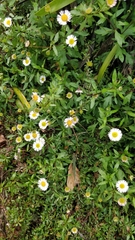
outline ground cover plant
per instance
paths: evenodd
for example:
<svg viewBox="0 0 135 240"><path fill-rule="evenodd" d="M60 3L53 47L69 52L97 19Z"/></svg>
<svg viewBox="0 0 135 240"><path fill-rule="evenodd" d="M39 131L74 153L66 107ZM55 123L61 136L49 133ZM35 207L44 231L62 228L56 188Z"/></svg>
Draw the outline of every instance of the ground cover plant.
<svg viewBox="0 0 135 240"><path fill-rule="evenodd" d="M135 0L126 1L106 0L72 0L66 1L56 0L52 2L39 0L12 0L10 1L0 1L0 129L0 139L1 215L0 225L1 229L0 239L40 240L75 239L110 240L114 239L121 240L135 239L135 184L134 180L135 176L135 96L134 92L135 84Z"/></svg>

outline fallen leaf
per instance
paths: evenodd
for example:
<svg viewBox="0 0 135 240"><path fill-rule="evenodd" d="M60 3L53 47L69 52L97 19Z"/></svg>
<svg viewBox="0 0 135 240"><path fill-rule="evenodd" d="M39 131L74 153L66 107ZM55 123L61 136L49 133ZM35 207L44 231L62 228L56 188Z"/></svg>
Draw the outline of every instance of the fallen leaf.
<svg viewBox="0 0 135 240"><path fill-rule="evenodd" d="M79 171L77 167L76 166L74 170L74 168L72 163L71 163L68 168L68 172L67 183L67 187L69 187L72 191L73 189L76 185L80 183L80 180Z"/></svg>
<svg viewBox="0 0 135 240"><path fill-rule="evenodd" d="M2 147L6 144L6 140L4 136L5 135L0 135L0 147Z"/></svg>

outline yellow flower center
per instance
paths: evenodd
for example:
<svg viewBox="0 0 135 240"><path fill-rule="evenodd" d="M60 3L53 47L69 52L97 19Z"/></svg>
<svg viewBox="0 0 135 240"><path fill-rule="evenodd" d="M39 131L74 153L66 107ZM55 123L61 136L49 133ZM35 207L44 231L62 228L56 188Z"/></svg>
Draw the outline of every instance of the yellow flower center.
<svg viewBox="0 0 135 240"><path fill-rule="evenodd" d="M69 44L72 45L73 45L75 41L72 37L69 41Z"/></svg>
<svg viewBox="0 0 135 240"><path fill-rule="evenodd" d="M62 14L61 17L62 21L66 22L67 20L68 22L68 16L66 14Z"/></svg>
<svg viewBox="0 0 135 240"><path fill-rule="evenodd" d="M118 138L118 133L117 132L113 132L112 135L112 137L116 138L117 136Z"/></svg>
<svg viewBox="0 0 135 240"><path fill-rule="evenodd" d="M126 202L125 198L120 198L119 201L122 205L123 204Z"/></svg>
<svg viewBox="0 0 135 240"><path fill-rule="evenodd" d="M34 117L38 116L37 115L37 113L35 112L31 115Z"/></svg>
<svg viewBox="0 0 135 240"><path fill-rule="evenodd" d="M42 122L42 126L44 127L48 124L46 122Z"/></svg>
<svg viewBox="0 0 135 240"><path fill-rule="evenodd" d="M107 2L110 6L111 5L115 3L115 0L107 0Z"/></svg>
<svg viewBox="0 0 135 240"><path fill-rule="evenodd" d="M16 139L16 143L17 141L18 143L22 141L21 137L17 137Z"/></svg>
<svg viewBox="0 0 135 240"><path fill-rule="evenodd" d="M77 228L73 227L75 228L72 228L72 233L77 233L78 229L77 231Z"/></svg>
<svg viewBox="0 0 135 240"><path fill-rule="evenodd" d="M70 126L74 123L73 122L72 120L67 120L67 125Z"/></svg>
<svg viewBox="0 0 135 240"><path fill-rule="evenodd" d="M14 54L10 57L12 57L12 59L16 59L16 54Z"/></svg>
<svg viewBox="0 0 135 240"><path fill-rule="evenodd" d="M90 197L90 192L86 192L85 195L85 197Z"/></svg>
<svg viewBox="0 0 135 240"><path fill-rule="evenodd" d="M46 186L46 182L44 181L42 181L41 184L42 187L45 187Z"/></svg>
<svg viewBox="0 0 135 240"><path fill-rule="evenodd" d="M40 148L40 143L36 143L36 148Z"/></svg>
<svg viewBox="0 0 135 240"><path fill-rule="evenodd" d="M25 62L27 64L29 64L29 59L26 59Z"/></svg>
<svg viewBox="0 0 135 240"><path fill-rule="evenodd" d="M70 188L68 186L66 187L65 188L65 192L70 192Z"/></svg>
<svg viewBox="0 0 135 240"><path fill-rule="evenodd" d="M126 156L122 156L122 161L127 161L128 159L128 157Z"/></svg>
<svg viewBox="0 0 135 240"><path fill-rule="evenodd" d="M20 124L18 124L17 127L20 131L22 129L22 125Z"/></svg>
<svg viewBox="0 0 135 240"><path fill-rule="evenodd" d="M26 135L26 139L30 140L28 139L30 139L30 135Z"/></svg>
<svg viewBox="0 0 135 240"><path fill-rule="evenodd" d="M6 23L8 25L10 25L11 24L11 20L7 20Z"/></svg>
<svg viewBox="0 0 135 240"><path fill-rule="evenodd" d="M125 184L123 183L121 183L120 186L121 189L125 188Z"/></svg>
<svg viewBox="0 0 135 240"><path fill-rule="evenodd" d="M32 97L33 100L36 101L38 100L38 95L34 94Z"/></svg>
<svg viewBox="0 0 135 240"><path fill-rule="evenodd" d="M37 137L37 133L32 133L32 137L35 138Z"/></svg>
<svg viewBox="0 0 135 240"><path fill-rule="evenodd" d="M73 117L73 121L76 122L78 121L77 117Z"/></svg>
<svg viewBox="0 0 135 240"><path fill-rule="evenodd" d="M43 76L41 79L41 81L44 81L45 80Z"/></svg>

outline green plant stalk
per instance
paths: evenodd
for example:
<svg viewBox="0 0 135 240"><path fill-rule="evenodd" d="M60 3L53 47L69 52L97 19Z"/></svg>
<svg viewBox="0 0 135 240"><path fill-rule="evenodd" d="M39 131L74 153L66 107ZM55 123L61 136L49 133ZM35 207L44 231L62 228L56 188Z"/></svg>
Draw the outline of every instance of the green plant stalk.
<svg viewBox="0 0 135 240"><path fill-rule="evenodd" d="M115 55L118 48L118 44L117 42L107 56L100 69L97 77L97 81L100 82L107 68Z"/></svg>
<svg viewBox="0 0 135 240"><path fill-rule="evenodd" d="M52 13L57 11L70 4L76 0L54 0L52 1L48 4L47 4L39 10L36 14L38 16L43 16L49 13Z"/></svg>
<svg viewBox="0 0 135 240"><path fill-rule="evenodd" d="M18 97L21 103L29 110L31 106L30 105L23 94L22 93L18 88L14 87L13 86L13 90Z"/></svg>

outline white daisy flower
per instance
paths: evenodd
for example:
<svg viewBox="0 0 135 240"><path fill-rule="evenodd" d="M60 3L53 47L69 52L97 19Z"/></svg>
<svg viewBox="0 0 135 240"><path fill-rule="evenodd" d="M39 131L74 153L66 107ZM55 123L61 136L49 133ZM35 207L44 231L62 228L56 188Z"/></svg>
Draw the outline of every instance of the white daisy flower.
<svg viewBox="0 0 135 240"><path fill-rule="evenodd" d="M5 18L3 22L4 26L9 27L12 25L12 19L10 17L6 17L8 18Z"/></svg>
<svg viewBox="0 0 135 240"><path fill-rule="evenodd" d="M21 124L17 124L17 130L22 130L23 125Z"/></svg>
<svg viewBox="0 0 135 240"><path fill-rule="evenodd" d="M30 45L30 41L28 40L26 41L25 42L25 47L28 47Z"/></svg>
<svg viewBox="0 0 135 240"><path fill-rule="evenodd" d="M32 139L32 140L36 140L40 138L40 133L38 131L34 131L31 133Z"/></svg>
<svg viewBox="0 0 135 240"><path fill-rule="evenodd" d="M108 5L111 9L113 7L117 4L117 0L106 0L107 7Z"/></svg>
<svg viewBox="0 0 135 240"><path fill-rule="evenodd" d="M16 54L12 54L11 57L12 60L15 60L17 58Z"/></svg>
<svg viewBox="0 0 135 240"><path fill-rule="evenodd" d="M42 102L45 96L45 94L44 94L42 95L41 96L41 100Z"/></svg>
<svg viewBox="0 0 135 240"><path fill-rule="evenodd" d="M57 16L57 20L60 25L66 25L68 21L69 23L71 19L71 13L67 10L64 11L60 11L60 12Z"/></svg>
<svg viewBox="0 0 135 240"><path fill-rule="evenodd" d="M38 118L39 114L39 113L34 111L30 111L29 115L30 119L33 119L34 120Z"/></svg>
<svg viewBox="0 0 135 240"><path fill-rule="evenodd" d="M86 192L84 196L87 198L89 198L91 194L89 193L91 192Z"/></svg>
<svg viewBox="0 0 135 240"><path fill-rule="evenodd" d="M24 136L25 141L31 141L32 140L32 136L31 133L26 133Z"/></svg>
<svg viewBox="0 0 135 240"><path fill-rule="evenodd" d="M78 230L76 227L73 227L71 230L71 231L73 234L77 234Z"/></svg>
<svg viewBox="0 0 135 240"><path fill-rule="evenodd" d="M66 40L66 44L70 46L71 47L75 47L77 43L77 39L76 36L72 35L69 35Z"/></svg>
<svg viewBox="0 0 135 240"><path fill-rule="evenodd" d="M43 75L39 77L41 78L39 79L40 83L44 83L46 81L46 77Z"/></svg>
<svg viewBox="0 0 135 240"><path fill-rule="evenodd" d="M41 190L46 191L47 190L49 185L46 179L44 178L40 178L38 181L38 186Z"/></svg>
<svg viewBox="0 0 135 240"><path fill-rule="evenodd" d="M71 190L67 185L65 188L65 192L70 192Z"/></svg>
<svg viewBox="0 0 135 240"><path fill-rule="evenodd" d="M112 141L118 141L122 138L122 134L121 130L120 130L116 128L112 128L108 134L109 139Z"/></svg>
<svg viewBox="0 0 135 240"><path fill-rule="evenodd" d="M74 92L76 93L80 93L80 94L84 92L80 89L78 89Z"/></svg>
<svg viewBox="0 0 135 240"><path fill-rule="evenodd" d="M30 65L31 61L29 57L25 57L27 58L23 60L23 65L27 66Z"/></svg>
<svg viewBox="0 0 135 240"><path fill-rule="evenodd" d="M71 116L75 114L75 111L72 109L73 110L69 110L70 117Z"/></svg>
<svg viewBox="0 0 135 240"><path fill-rule="evenodd" d="M121 193L123 193L127 192L129 187L127 182L124 180L119 180L116 184L116 186L117 190Z"/></svg>
<svg viewBox="0 0 135 240"><path fill-rule="evenodd" d="M32 100L39 103L41 100L40 96L36 93L38 92L33 92L31 98L32 96Z"/></svg>
<svg viewBox="0 0 135 240"><path fill-rule="evenodd" d="M15 152L14 157L15 158L13 159L18 160L18 156Z"/></svg>
<svg viewBox="0 0 135 240"><path fill-rule="evenodd" d="M76 125L75 124L72 117L69 117L65 119L64 122L64 126L67 128L72 128Z"/></svg>
<svg viewBox="0 0 135 240"><path fill-rule="evenodd" d="M125 206L127 203L127 199L124 197L122 197L118 199L118 204L121 206Z"/></svg>
<svg viewBox="0 0 135 240"><path fill-rule="evenodd" d="M22 139L19 135L16 139L16 143L18 143L22 142Z"/></svg>
<svg viewBox="0 0 135 240"><path fill-rule="evenodd" d="M41 120L40 119L39 125L40 129L44 130L45 129L46 129L49 124L49 123L50 122L45 119Z"/></svg>
<svg viewBox="0 0 135 240"><path fill-rule="evenodd" d="M121 158L122 162L126 162L127 164L128 160L128 157L124 155L122 155Z"/></svg>
<svg viewBox="0 0 135 240"><path fill-rule="evenodd" d="M43 147L45 144L45 139L41 137L38 139L42 144Z"/></svg>
<svg viewBox="0 0 135 240"><path fill-rule="evenodd" d="M36 151L40 151L43 147L43 143L38 139L33 143L33 149Z"/></svg>
<svg viewBox="0 0 135 240"><path fill-rule="evenodd" d="M70 92L69 91L66 95L67 98L70 99L72 98L73 94Z"/></svg>
<svg viewBox="0 0 135 240"><path fill-rule="evenodd" d="M74 124L78 123L79 120L77 116L73 116L73 120Z"/></svg>

